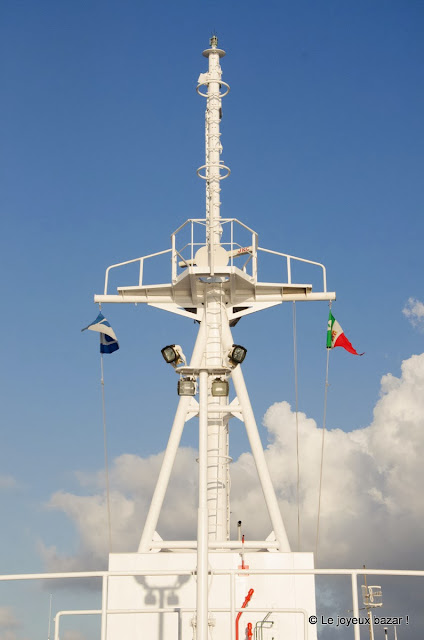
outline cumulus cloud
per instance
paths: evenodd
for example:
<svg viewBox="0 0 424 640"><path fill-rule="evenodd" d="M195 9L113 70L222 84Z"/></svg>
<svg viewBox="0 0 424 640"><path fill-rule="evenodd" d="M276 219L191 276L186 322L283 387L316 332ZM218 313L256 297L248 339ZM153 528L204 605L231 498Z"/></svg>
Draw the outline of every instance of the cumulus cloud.
<svg viewBox="0 0 424 640"><path fill-rule="evenodd" d="M406 316L413 326L424 330L424 304L416 298L410 297L407 303L402 311L402 313Z"/></svg>
<svg viewBox="0 0 424 640"><path fill-rule="evenodd" d="M318 565L323 566L367 566L404 569L416 567L417 558L423 556L424 534L424 464L424 354L413 356L403 362L400 378L387 374L381 380L381 394L376 404L372 422L368 427L346 432L338 428L326 433ZM76 527L79 541L78 554L65 556L53 548L42 548L47 566L51 570L99 568L106 566L107 546L107 517L102 474L80 474L80 483L93 494L80 496L62 492L54 493L49 502L49 508L64 512ZM125 454L115 460L111 471L113 540L115 551L136 551L163 454L143 458ZM269 440L265 453L292 546L296 548L297 530L295 415L287 401L270 406L263 420ZM179 453L158 529L163 538L194 537L196 528L197 478L196 451L184 447ZM317 516L320 457L322 432L313 419L299 413L300 450L300 471L301 549L314 550ZM234 521L243 520L247 538L256 539L269 535L270 526L252 455L244 452L231 466L231 502Z"/></svg>
<svg viewBox="0 0 424 640"><path fill-rule="evenodd" d="M57 571L96 570L106 568L109 545L107 507L103 472L96 473L79 473L78 477L82 486L94 494L87 496L80 496L60 491L52 495L46 507L63 512L72 522L77 531L79 546L77 553L72 555L63 554L54 547L45 547L41 542L39 548L47 569ZM110 484L112 488L110 496L112 529L112 548L113 552L128 551L135 551L138 547L141 532L153 492L163 457L162 453L143 458L135 455L125 454L116 458L110 471ZM193 537L196 525L197 493L197 466L195 462L198 453L193 449L187 447L179 449L158 527L164 537L180 538Z"/></svg>
<svg viewBox="0 0 424 640"><path fill-rule="evenodd" d="M6 606L0 606L0 630L16 628L18 624L12 607Z"/></svg>
<svg viewBox="0 0 424 640"><path fill-rule="evenodd" d="M15 488L17 485L17 483L14 477L10 475L0 475L0 491L3 491Z"/></svg>
<svg viewBox="0 0 424 640"><path fill-rule="evenodd" d="M20 640L18 633L19 624L15 615L13 608L9 606L0 606L0 640Z"/></svg>

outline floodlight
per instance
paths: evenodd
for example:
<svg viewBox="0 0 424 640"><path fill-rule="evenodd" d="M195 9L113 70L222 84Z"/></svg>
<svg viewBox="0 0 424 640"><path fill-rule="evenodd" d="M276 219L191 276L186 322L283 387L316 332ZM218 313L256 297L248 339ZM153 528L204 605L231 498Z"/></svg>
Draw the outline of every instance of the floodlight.
<svg viewBox="0 0 424 640"><path fill-rule="evenodd" d="M168 345L161 350L162 355L167 363L171 364L177 359L177 355L175 349L174 350L175 345Z"/></svg>
<svg viewBox="0 0 424 640"><path fill-rule="evenodd" d="M236 366L237 365L242 363L245 358L247 351L247 349L240 345L233 344L232 347L229 352L228 356L231 363Z"/></svg>
<svg viewBox="0 0 424 640"><path fill-rule="evenodd" d="M221 378L215 378L212 382L211 388L212 396L215 397L225 397L229 395L229 385L228 381Z"/></svg>
<svg viewBox="0 0 424 640"><path fill-rule="evenodd" d="M177 388L179 396L194 396L196 393L196 383L194 379L190 378L181 378L178 380L178 384Z"/></svg>
<svg viewBox="0 0 424 640"><path fill-rule="evenodd" d="M161 349L162 356L168 364L172 364L174 367L181 363L185 363L186 361L184 354L180 345L169 345Z"/></svg>

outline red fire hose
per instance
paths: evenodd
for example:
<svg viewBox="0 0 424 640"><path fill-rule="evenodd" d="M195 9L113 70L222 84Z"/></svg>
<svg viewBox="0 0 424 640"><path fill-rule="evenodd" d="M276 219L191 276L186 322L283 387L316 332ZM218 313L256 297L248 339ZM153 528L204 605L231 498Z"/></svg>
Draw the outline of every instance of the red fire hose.
<svg viewBox="0 0 424 640"><path fill-rule="evenodd" d="M249 622L247 626L247 636L248 640L252 640L251 639L253 635L252 627L252 623Z"/></svg>
<svg viewBox="0 0 424 640"><path fill-rule="evenodd" d="M246 607L250 600L254 592L254 589L250 589L246 597L242 606L242 608L246 608ZM236 640L239 640L239 620L242 614L242 611L239 611L236 617Z"/></svg>

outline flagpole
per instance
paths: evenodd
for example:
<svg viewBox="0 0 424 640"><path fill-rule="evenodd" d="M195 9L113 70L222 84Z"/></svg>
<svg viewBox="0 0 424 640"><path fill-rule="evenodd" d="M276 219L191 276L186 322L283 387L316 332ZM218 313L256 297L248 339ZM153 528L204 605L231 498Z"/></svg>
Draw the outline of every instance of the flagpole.
<svg viewBox="0 0 424 640"><path fill-rule="evenodd" d="M324 404L323 417L323 426L322 433L321 454L320 473L319 488L318 512L317 521L316 540L315 553L315 560L317 559L318 551L319 540L320 518L321 503L322 483L323 472L324 450L325 437L326 425L327 403L328 392L329 382L329 359L331 348L327 347L326 371L325 384ZM331 311L331 300L330 302L330 313Z"/></svg>
<svg viewBox="0 0 424 640"><path fill-rule="evenodd" d="M105 398L104 379L104 372L103 353L100 353L101 371L101 380L102 402L103 435L104 443L105 478L106 482L107 511L108 523L109 554L112 550L111 518L109 476L108 461L107 439L106 424Z"/></svg>
<svg viewBox="0 0 424 640"><path fill-rule="evenodd" d="M297 550L300 551L300 542L301 538L300 529L300 473L299 450L299 423L298 416L299 412L298 405L298 382L297 349L297 337L296 314L296 302L293 300L293 344L294 366L295 390L295 406L296 428L296 447L297 469Z"/></svg>

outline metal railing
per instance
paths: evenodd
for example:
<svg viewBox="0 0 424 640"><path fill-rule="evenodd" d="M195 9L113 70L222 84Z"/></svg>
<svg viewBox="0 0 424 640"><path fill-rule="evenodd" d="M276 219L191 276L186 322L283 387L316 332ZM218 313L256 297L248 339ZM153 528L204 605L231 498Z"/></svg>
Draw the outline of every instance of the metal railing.
<svg viewBox="0 0 424 640"><path fill-rule="evenodd" d="M158 256L166 254L171 252L171 249L167 249L162 251L151 254L119 263L110 266L106 269L105 278L104 291L104 295L108 295L108 289L109 275L111 270L116 268L135 263L140 262L139 271L138 286L142 287L143 283L144 261Z"/></svg>
<svg viewBox="0 0 424 640"><path fill-rule="evenodd" d="M235 218L220 218L219 223L223 230L223 240L219 245L229 252L230 267L234 266L234 259L243 254L249 255L241 267L242 271L251 277L252 281L257 281L257 266L258 234L253 230L242 222ZM200 248L205 246L206 240L206 227L207 221L204 219L188 219L179 227L174 232L171 236L172 258L172 282L175 282L179 274L179 261L183 262L185 267L193 266L196 252ZM248 246L237 241L238 236L234 230L238 226L250 235ZM188 226L189 240L182 245L181 247L177 246L177 235ZM202 238L196 232L199 228L202 232ZM251 264L251 269L248 274L248 265Z"/></svg>
<svg viewBox="0 0 424 640"><path fill-rule="evenodd" d="M141 571L106 571L24 574L0 575L0 582L10 582L36 580L41 580L95 578L102 578L102 604L101 609L62 611L58 612L55 617L55 640L59 640L59 622L61 617L65 615L101 615L101 640L106 640L107 616L114 614L131 614L179 612L187 611L194 612L195 608L180 608L176 607L127 610L109 610L107 606L109 578L120 577L153 576L195 576L195 572L188 570L152 570L148 569ZM303 575L326 576L334 575L339 576L346 576L351 578L352 599L352 612L354 618L359 618L358 589L358 575L363 575L364 569L275 569L257 570L249 568L246 572L249 576L256 575L279 575L296 576ZM230 580L230 607L215 609L211 607L210 612L226 612L230 614L230 620L234 622L236 613L245 609L235 607L235 577L242 575L243 570L239 569L229 570L217 570L212 571L212 575L227 575ZM375 570L366 568L366 576L391 576L424 577L424 570ZM268 607L259 609L249 608L249 612L265 612L299 614L303 616L304 622L304 638L307 640L309 635L309 627L307 619L307 612L303 609L284 609ZM358 624L352 625L354 640L360 640L360 628ZM235 624L230 624L231 640L235 639Z"/></svg>
<svg viewBox="0 0 424 640"><path fill-rule="evenodd" d="M258 247L258 251L274 255L285 258L286 262L287 276L287 284L292 284L292 274L291 269L292 265L292 261L295 261L304 263L319 267L320 267L322 271L323 285L323 292L326 293L327 291L327 287L326 270L325 266L321 263L298 257L276 251Z"/></svg>
<svg viewBox="0 0 424 640"><path fill-rule="evenodd" d="M229 263L231 267L235 266L235 259L246 256L245 262L238 267L256 284L258 276L258 251L282 258L286 265L287 283L292 285L292 262L297 262L319 267L322 271L323 292L327 293L326 268L322 263L264 248L258 246L258 234L249 227L235 218L221 218L220 225L224 228L228 225L224 239L220 244L229 254ZM188 219L171 234L171 248L165 250L115 264L108 267L105 274L104 295L108 295L109 276L111 270L131 264L139 263L138 286L143 286L144 265L145 261L160 256L171 253L171 278L174 285L178 277L187 267L195 266L195 258L197 250L205 246L206 238L206 219ZM249 245L239 243L239 236L234 232L237 226L249 234ZM188 227L189 240L178 247L177 240L178 234ZM196 232L198 228L202 228L202 238Z"/></svg>

